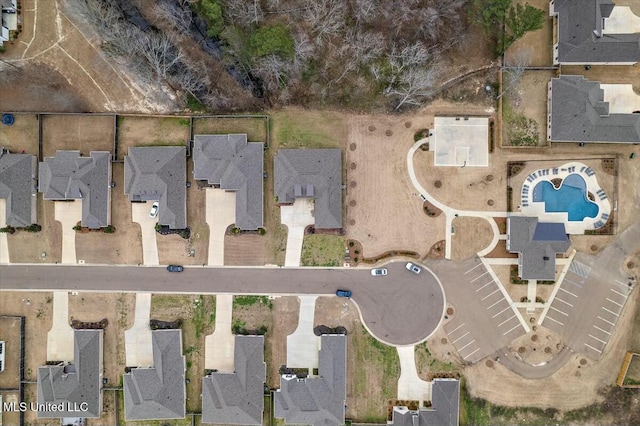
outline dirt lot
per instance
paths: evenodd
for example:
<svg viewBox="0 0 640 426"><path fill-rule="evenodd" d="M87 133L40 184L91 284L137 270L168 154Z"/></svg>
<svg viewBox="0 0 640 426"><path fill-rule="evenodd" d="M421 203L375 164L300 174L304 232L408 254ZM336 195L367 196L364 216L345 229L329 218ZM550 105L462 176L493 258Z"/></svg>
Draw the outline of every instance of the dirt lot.
<svg viewBox="0 0 640 426"><path fill-rule="evenodd" d="M224 240L224 264L228 266L263 266L267 263L266 250L266 245L269 239L265 236L261 236L257 234L244 234L242 235L225 235Z"/></svg>
<svg viewBox="0 0 640 426"><path fill-rule="evenodd" d="M215 118L194 118L194 135L203 134L227 134L236 133L247 134L248 141L253 142L267 142L266 123L264 118L225 118L217 117Z"/></svg>
<svg viewBox="0 0 640 426"><path fill-rule="evenodd" d="M33 114L14 114L15 121L12 126L2 126L2 130L0 133L0 147L8 148L13 153L19 153L24 150L26 153L38 156L38 124L37 115ZM0 99L4 97L3 94Z"/></svg>
<svg viewBox="0 0 640 426"><path fill-rule="evenodd" d="M546 0L517 0L517 3L523 4L527 3L545 12L545 20L543 29L530 32L525 35L510 46L505 53L505 63L509 64L514 62L514 58L522 55L524 50L529 53L531 59L528 66L540 67L553 65L553 22L548 13L549 9L549 2Z"/></svg>
<svg viewBox="0 0 640 426"><path fill-rule="evenodd" d="M4 318L0 316L0 340L5 341L4 352L4 362L3 366L4 370L0 377L0 389L18 389L20 380L20 340L21 336L20 319L8 317Z"/></svg>
<svg viewBox="0 0 640 426"><path fill-rule="evenodd" d="M273 299L272 320L272 329L268 331L265 337L265 361L267 364L267 385L272 389L280 387L280 382L279 369L282 365L286 365L286 359L287 355L286 346L286 336L293 333L297 327L300 303L298 298L294 296L286 296Z"/></svg>
<svg viewBox="0 0 640 426"><path fill-rule="evenodd" d="M115 116L103 116L85 115L81 116L65 115L50 115L41 117L42 123L42 131L43 153L44 157L54 157L57 150L79 150L82 156L89 156L91 151L102 151L113 152L114 124Z"/></svg>
<svg viewBox="0 0 640 426"><path fill-rule="evenodd" d="M190 139L189 128L189 119L185 118L160 117L118 116L117 120L118 130L118 159L121 160L127 155L129 147L138 146L184 146L186 141Z"/></svg>
<svg viewBox="0 0 640 426"><path fill-rule="evenodd" d="M476 253L484 249L491 243L493 235L490 224L484 219L472 217L458 217L453 220L452 225L455 229L455 233L452 237L452 260L463 260L476 255Z"/></svg>

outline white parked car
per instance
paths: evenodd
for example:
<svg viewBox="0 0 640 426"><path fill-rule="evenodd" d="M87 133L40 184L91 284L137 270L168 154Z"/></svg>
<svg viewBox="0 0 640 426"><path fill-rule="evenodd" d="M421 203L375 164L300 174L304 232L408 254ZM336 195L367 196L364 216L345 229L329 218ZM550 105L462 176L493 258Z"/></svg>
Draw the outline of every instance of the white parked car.
<svg viewBox="0 0 640 426"><path fill-rule="evenodd" d="M374 276L386 276L388 272L386 268L377 268L371 270L371 275Z"/></svg>
<svg viewBox="0 0 640 426"><path fill-rule="evenodd" d="M159 202L155 201L152 205L149 215L150 218L156 218L158 214Z"/></svg>
<svg viewBox="0 0 640 426"><path fill-rule="evenodd" d="M418 266L410 262L409 261L406 265L406 269L416 274L418 274L421 272L421 268Z"/></svg>

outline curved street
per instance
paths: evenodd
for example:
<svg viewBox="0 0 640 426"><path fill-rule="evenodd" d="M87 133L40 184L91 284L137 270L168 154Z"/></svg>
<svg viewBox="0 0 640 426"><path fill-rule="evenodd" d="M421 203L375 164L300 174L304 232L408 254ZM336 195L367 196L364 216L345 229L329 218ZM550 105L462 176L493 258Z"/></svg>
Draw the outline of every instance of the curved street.
<svg viewBox="0 0 640 426"><path fill-rule="evenodd" d="M0 290L50 291L55 290L111 292L132 292L216 294L224 293L243 294L295 295L300 294L330 295L339 289L351 290L363 322L368 330L381 341L396 346L410 345L423 341L437 329L443 319L445 302L443 290L437 278L426 269L417 275L405 269L403 261L388 264L389 275L384 277L372 277L369 269L269 268L232 268L188 267L181 273L168 273L164 267L111 266L85 265L0 265Z"/></svg>

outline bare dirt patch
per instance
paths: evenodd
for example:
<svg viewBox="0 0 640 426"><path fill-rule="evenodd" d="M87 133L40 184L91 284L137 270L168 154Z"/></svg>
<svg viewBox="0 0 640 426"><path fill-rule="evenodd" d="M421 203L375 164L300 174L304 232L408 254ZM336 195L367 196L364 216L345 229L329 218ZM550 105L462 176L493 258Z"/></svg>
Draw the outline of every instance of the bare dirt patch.
<svg viewBox="0 0 640 426"><path fill-rule="evenodd" d="M24 231L19 231L13 234L7 235L11 263L56 263L61 261L62 245L62 231L60 223L55 220L54 201L43 201L42 194L37 193L37 221L42 226L42 230L36 233L32 233Z"/></svg>
<svg viewBox="0 0 640 426"><path fill-rule="evenodd" d="M537 365L549 361L557 355L565 346L561 340L559 335L541 326L537 326L535 331L526 334L511 342L509 346L510 353L515 353L517 349L519 359L524 362L530 365Z"/></svg>
<svg viewBox="0 0 640 426"><path fill-rule="evenodd" d="M224 263L228 266L264 266L267 260L266 251L266 247L268 240L265 236L261 236L257 234L242 234L240 235L225 235L224 240Z"/></svg>
<svg viewBox="0 0 640 426"><path fill-rule="evenodd" d="M272 313L273 317L272 330L265 337L265 361L267 364L267 385L272 389L280 387L280 381L279 368L286 364L287 351L286 350L286 336L293 333L297 327L300 303L298 298L294 296L286 296L273 299L273 309Z"/></svg>
<svg viewBox="0 0 640 426"><path fill-rule="evenodd" d="M529 54L531 59L528 66L533 66L540 67L553 65L553 23L552 18L548 16L549 2L545 0L519 0L516 2L522 4L527 3L545 12L545 18L544 25L542 29L526 33L523 37L512 44L505 53L505 64L513 63L517 57L525 51Z"/></svg>
<svg viewBox="0 0 640 426"><path fill-rule="evenodd" d="M122 160L127 155L129 147L138 146L184 146L190 137L189 130L189 119L185 118L161 117L118 116L117 122L118 128L118 159Z"/></svg>
<svg viewBox="0 0 640 426"><path fill-rule="evenodd" d="M491 242L493 238L493 232L490 225L485 219L473 217L457 217L452 222L452 226L455 227L455 234L453 234L451 239L452 249L452 260L462 260L476 255L476 253L487 247Z"/></svg>
<svg viewBox="0 0 640 426"><path fill-rule="evenodd" d="M84 115L80 116L68 115L41 115L42 125L43 155L47 157L55 156L56 150L79 150L82 156L89 156L91 151L102 151L113 152L114 138L114 116L106 116Z"/></svg>
<svg viewBox="0 0 640 426"><path fill-rule="evenodd" d="M14 117L15 120L13 125L9 126L2 125L0 135L0 146L8 149L13 153L18 153L23 152L38 156L38 124L37 115L33 114L15 114ZM5 91L0 91L3 94L0 99L7 97ZM1 83L2 79L0 79L0 90L2 90ZM2 105L0 102L0 110L3 110Z"/></svg>
<svg viewBox="0 0 640 426"><path fill-rule="evenodd" d="M20 382L20 359L21 353L20 349L21 341L21 334L20 319L8 317L4 318L0 317L1 334L0 337L5 343L4 350L4 362L3 366L4 370L0 377L0 389L18 389Z"/></svg>

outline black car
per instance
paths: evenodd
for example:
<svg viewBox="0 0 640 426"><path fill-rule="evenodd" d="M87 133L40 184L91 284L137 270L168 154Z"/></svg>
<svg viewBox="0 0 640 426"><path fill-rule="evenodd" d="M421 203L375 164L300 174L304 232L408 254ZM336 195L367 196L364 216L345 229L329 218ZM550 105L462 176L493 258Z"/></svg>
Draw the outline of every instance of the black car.
<svg viewBox="0 0 640 426"><path fill-rule="evenodd" d="M179 265L169 265L168 264L167 269L169 272L181 272L184 270L183 266Z"/></svg>

